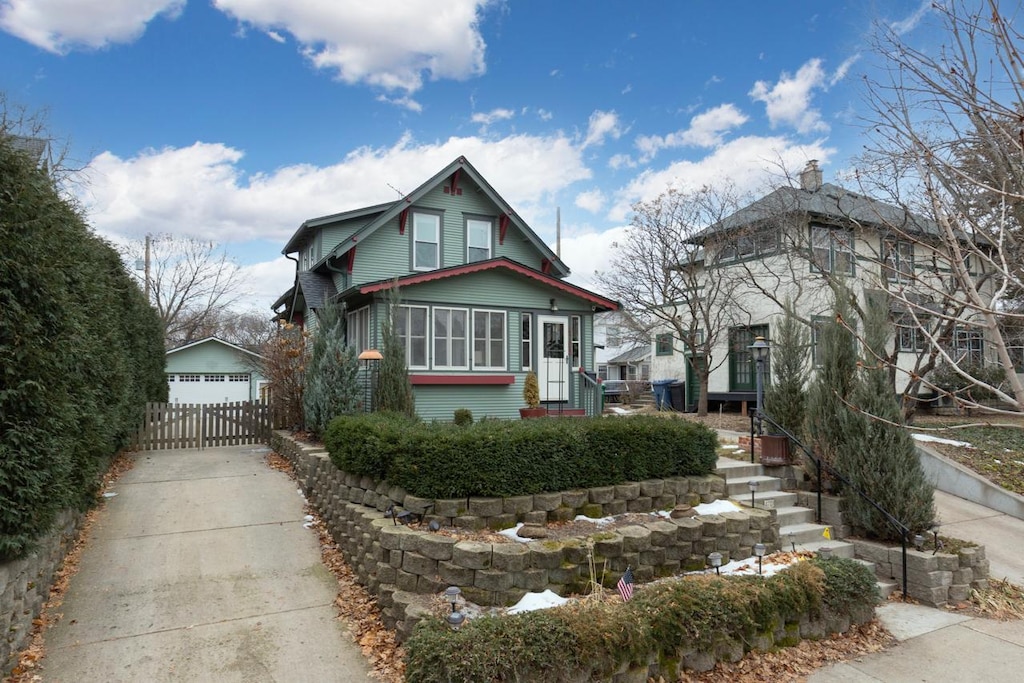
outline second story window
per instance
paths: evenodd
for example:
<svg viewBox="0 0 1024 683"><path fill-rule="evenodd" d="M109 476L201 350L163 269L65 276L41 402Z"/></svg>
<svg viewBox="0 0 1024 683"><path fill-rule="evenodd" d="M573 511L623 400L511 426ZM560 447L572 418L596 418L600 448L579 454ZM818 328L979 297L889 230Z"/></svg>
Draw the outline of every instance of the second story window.
<svg viewBox="0 0 1024 683"><path fill-rule="evenodd" d="M669 333L665 334L658 334L655 341L656 345L656 356L671 356L673 353L673 335Z"/></svg>
<svg viewBox="0 0 1024 683"><path fill-rule="evenodd" d="M440 267L440 253L441 219L440 215L418 212L413 214L413 270L432 270Z"/></svg>
<svg viewBox="0 0 1024 683"><path fill-rule="evenodd" d="M472 219L468 219L466 223L467 237L467 262L471 263L484 260L491 258L491 248L492 226L490 220Z"/></svg>
<svg viewBox="0 0 1024 683"><path fill-rule="evenodd" d="M913 243L899 240L887 239L883 241L883 274L887 282L903 284L910 282L913 277L914 270L913 257Z"/></svg>
<svg viewBox="0 0 1024 683"><path fill-rule="evenodd" d="M853 234L851 230L817 225L811 225L812 268L821 272L843 275L853 275L855 260L853 246Z"/></svg>

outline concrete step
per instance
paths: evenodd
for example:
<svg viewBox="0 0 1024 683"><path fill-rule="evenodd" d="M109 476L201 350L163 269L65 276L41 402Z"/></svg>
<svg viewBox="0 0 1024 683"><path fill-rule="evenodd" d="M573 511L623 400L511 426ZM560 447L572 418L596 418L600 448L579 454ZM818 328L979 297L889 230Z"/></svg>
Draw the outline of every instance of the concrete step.
<svg viewBox="0 0 1024 683"><path fill-rule="evenodd" d="M799 546L820 541L825 541L827 545L830 541L822 535L827 526L814 523L815 522L802 522L799 523L780 526L779 532L780 544L789 547L793 541Z"/></svg>
<svg viewBox="0 0 1024 683"><path fill-rule="evenodd" d="M763 466L729 458L720 457L717 462L715 473L727 481L740 477L760 476L764 474Z"/></svg>
<svg viewBox="0 0 1024 683"><path fill-rule="evenodd" d="M740 495L746 493L749 497L750 489L750 482L756 482L756 492L764 492L781 490L781 480L775 477L761 475L747 476L732 477L726 480L726 489L727 495L734 496Z"/></svg>
<svg viewBox="0 0 1024 683"><path fill-rule="evenodd" d="M768 508L772 508L776 509L795 506L798 496L794 493L779 491L760 491L754 494L754 507L763 509ZM730 499L749 506L751 502L751 497L749 493L730 496ZM765 501L770 501L766 506Z"/></svg>
<svg viewBox="0 0 1024 683"><path fill-rule="evenodd" d="M794 506L788 506L777 508L777 521L780 526L784 526L805 523L813 523L815 520L815 514L813 510L804 507Z"/></svg>
<svg viewBox="0 0 1024 683"><path fill-rule="evenodd" d="M797 551L802 550L816 553L823 547L828 547L832 549L833 557L842 557L854 559L855 555L855 545L843 541L822 539L820 541L800 542L799 539L796 543ZM782 535L780 542L786 549L790 549L789 543L785 535Z"/></svg>

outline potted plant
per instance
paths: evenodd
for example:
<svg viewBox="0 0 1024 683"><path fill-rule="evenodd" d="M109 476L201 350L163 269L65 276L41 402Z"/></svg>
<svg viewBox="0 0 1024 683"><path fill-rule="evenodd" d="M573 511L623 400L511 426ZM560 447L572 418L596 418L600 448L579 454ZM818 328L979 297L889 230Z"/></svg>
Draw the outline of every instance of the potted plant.
<svg viewBox="0 0 1024 683"><path fill-rule="evenodd" d="M543 417L547 415L547 409L540 407L540 396L538 379L535 373L531 371L526 374L523 390L523 399L527 406L526 408L520 408L520 414L522 419Z"/></svg>

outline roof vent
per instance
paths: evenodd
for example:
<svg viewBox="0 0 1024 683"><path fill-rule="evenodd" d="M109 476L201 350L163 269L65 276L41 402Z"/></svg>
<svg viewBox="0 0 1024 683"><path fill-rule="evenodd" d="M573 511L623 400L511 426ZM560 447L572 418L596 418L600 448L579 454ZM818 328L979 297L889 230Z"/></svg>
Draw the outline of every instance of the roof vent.
<svg viewBox="0 0 1024 683"><path fill-rule="evenodd" d="M807 165L800 175L800 181L801 189L810 192L814 192L821 188L823 183L823 176L822 172L818 167L818 161L813 159L808 161Z"/></svg>

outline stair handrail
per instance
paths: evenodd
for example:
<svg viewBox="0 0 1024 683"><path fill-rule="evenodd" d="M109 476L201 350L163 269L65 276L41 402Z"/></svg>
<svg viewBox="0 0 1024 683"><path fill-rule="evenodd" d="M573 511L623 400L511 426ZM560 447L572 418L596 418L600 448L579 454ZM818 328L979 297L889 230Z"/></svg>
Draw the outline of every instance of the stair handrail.
<svg viewBox="0 0 1024 683"><path fill-rule="evenodd" d="M751 462L754 462L754 442L755 420L766 421L770 424L781 434L797 445L811 460L815 464L817 477L817 499L816 522L821 525L822 517L822 468L863 499L876 510L892 525L900 532L902 556L902 591L904 600L908 599L907 588L907 544L909 536L911 530L887 510L856 486L832 465L818 456L800 440L776 421L759 408L751 414Z"/></svg>
<svg viewBox="0 0 1024 683"><path fill-rule="evenodd" d="M595 411L593 416L598 416L603 413L604 397L604 392L602 384L599 378L597 379L592 378L581 365L579 369L578 374L581 379L580 388L581 400L583 395L584 391L590 390L594 398L594 405Z"/></svg>

